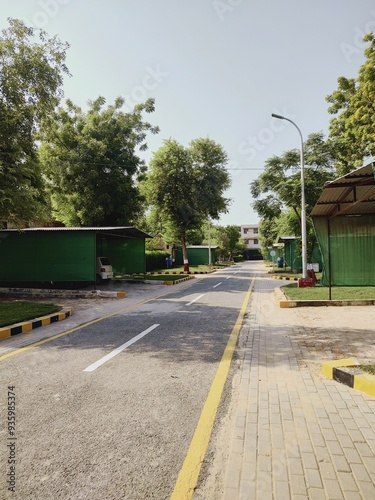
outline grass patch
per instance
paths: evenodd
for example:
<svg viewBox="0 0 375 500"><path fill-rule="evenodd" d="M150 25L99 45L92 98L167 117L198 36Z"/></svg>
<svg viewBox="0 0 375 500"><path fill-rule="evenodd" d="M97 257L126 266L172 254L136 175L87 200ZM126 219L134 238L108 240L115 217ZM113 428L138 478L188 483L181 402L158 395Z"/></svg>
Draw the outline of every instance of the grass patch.
<svg viewBox="0 0 375 500"><path fill-rule="evenodd" d="M293 300L329 300L329 288L327 287L317 285L317 286L309 288L298 288L298 283L294 283L281 287L288 299ZM375 299L375 287L331 287L331 300L350 300L371 299Z"/></svg>
<svg viewBox="0 0 375 500"><path fill-rule="evenodd" d="M6 326L44 316L58 311L62 308L53 304L37 303L25 301L9 301L5 302L0 302L0 327Z"/></svg>
<svg viewBox="0 0 375 500"><path fill-rule="evenodd" d="M366 372L371 373L369 374L375 375L375 364L371 364L367 365L359 365L359 368Z"/></svg>

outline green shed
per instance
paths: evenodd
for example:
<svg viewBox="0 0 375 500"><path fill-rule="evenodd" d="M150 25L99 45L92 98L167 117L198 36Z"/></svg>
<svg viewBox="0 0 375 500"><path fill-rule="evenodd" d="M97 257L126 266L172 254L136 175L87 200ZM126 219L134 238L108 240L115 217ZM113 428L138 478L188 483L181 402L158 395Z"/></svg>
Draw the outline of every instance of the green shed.
<svg viewBox="0 0 375 500"><path fill-rule="evenodd" d="M187 246L187 251L188 255L189 265L195 266L200 265L207 265L209 262L209 251L211 254L211 263L216 262L216 252L217 246L190 245L192 246ZM183 265L182 249L176 249L176 265Z"/></svg>
<svg viewBox="0 0 375 500"><path fill-rule="evenodd" d="M375 190L374 163L370 163L326 184L321 195L312 211L314 226L323 261L323 267L322 284L332 286L375 286L374 250L375 246Z"/></svg>
<svg viewBox="0 0 375 500"><path fill-rule="evenodd" d="M296 236L280 236L278 240L278 244L283 244L283 253L282 255L285 267L290 267L291 270L297 273L301 271L302 266L300 249L301 245L300 242L301 238Z"/></svg>
<svg viewBox="0 0 375 500"><path fill-rule="evenodd" d="M96 257L103 256L109 258L115 273L136 273L145 271L145 238L151 237L134 227L88 227L82 228L52 227L47 228L5 229L0 231L0 283L14 286L44 282L63 283L68 283L96 282Z"/></svg>
<svg viewBox="0 0 375 500"><path fill-rule="evenodd" d="M273 263L276 263L278 257L283 257L283 245L277 243L267 248L267 260Z"/></svg>

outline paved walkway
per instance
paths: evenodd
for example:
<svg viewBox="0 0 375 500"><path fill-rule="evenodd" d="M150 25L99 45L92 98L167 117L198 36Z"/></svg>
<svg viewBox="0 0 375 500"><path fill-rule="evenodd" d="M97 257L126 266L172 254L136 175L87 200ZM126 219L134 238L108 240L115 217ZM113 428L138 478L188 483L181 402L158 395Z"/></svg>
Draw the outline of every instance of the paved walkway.
<svg viewBox="0 0 375 500"><path fill-rule="evenodd" d="M295 309L279 309L273 293L274 286L280 286L273 279L263 279L258 276L252 298L246 343L233 431L225 476L224 493L225 500L286 499L375 500L375 399L339 383L327 379L301 362L301 350L296 339L301 332Z"/></svg>

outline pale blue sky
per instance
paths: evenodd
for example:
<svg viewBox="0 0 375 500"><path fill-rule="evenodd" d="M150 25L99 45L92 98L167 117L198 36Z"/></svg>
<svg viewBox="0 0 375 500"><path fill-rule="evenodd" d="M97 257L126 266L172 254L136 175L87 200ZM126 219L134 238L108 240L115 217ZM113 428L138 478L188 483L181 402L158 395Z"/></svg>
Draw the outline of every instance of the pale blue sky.
<svg viewBox="0 0 375 500"><path fill-rule="evenodd" d="M328 131L330 117L325 97L336 89L338 76L356 77L360 66L364 62L362 37L366 32L375 31L375 0L94 0L0 0L0 28L7 28L7 17L22 18L27 24L42 28L70 44L66 62L73 76L64 83L65 96L84 108L88 100L103 95L110 104L119 95L127 97L130 105L150 97L156 97L156 111L148 118L162 129L158 135L148 137L149 151L141 155L148 161L165 139L172 137L186 146L193 139L207 136L221 144L228 153L232 185L226 196L233 200L228 214L221 216L220 225L258 223L258 218L251 207L250 182L260 174L266 159L289 149L299 147L298 131L291 124L270 118L272 112L283 114L297 123L305 139L311 132Z"/></svg>

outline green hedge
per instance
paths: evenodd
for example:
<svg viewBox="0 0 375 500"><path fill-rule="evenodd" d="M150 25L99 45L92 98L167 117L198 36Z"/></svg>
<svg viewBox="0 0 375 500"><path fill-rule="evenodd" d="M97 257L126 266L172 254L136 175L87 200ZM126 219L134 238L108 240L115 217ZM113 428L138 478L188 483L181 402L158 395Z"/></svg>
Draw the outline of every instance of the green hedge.
<svg viewBox="0 0 375 500"><path fill-rule="evenodd" d="M146 271L148 272L153 271L157 269L163 269L167 267L166 264L166 259L167 257L171 257L170 253L166 251L156 250L152 250L154 251L146 251Z"/></svg>

